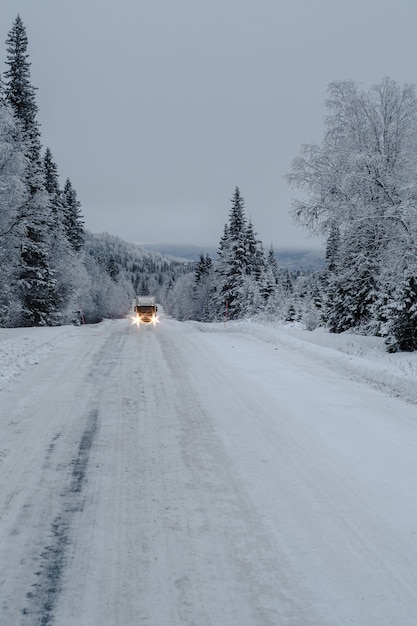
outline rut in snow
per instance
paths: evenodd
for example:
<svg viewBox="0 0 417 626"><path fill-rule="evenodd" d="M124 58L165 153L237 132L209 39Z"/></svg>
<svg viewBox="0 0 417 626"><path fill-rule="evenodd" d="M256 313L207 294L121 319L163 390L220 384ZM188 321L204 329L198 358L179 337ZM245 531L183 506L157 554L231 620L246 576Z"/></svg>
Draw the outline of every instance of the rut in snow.
<svg viewBox="0 0 417 626"><path fill-rule="evenodd" d="M98 410L94 409L90 412L87 423L80 441L77 455L72 462L71 481L69 486L62 494L62 509L52 522L50 531L51 541L41 552L39 569L36 573L38 580L33 586L33 590L26 594L31 603L23 609L23 614L29 616L33 624L33 617L37 616L36 623L47 626L53 623L53 611L62 587L62 575L65 567L67 549L70 542L71 526L74 515L83 509L83 501L82 492L87 470L92 444L98 429Z"/></svg>

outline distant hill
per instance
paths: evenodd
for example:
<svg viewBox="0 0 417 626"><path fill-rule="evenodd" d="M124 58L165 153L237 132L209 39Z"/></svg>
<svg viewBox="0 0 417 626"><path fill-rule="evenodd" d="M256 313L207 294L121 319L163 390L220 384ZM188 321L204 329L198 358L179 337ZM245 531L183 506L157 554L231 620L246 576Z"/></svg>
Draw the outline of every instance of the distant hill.
<svg viewBox="0 0 417 626"><path fill-rule="evenodd" d="M284 249L280 250L275 250L275 255L276 255L279 267L283 269L315 271L323 269L325 264L325 255L324 251L315 249Z"/></svg>
<svg viewBox="0 0 417 626"><path fill-rule="evenodd" d="M186 244L172 244L160 243L158 244L138 244L145 250L159 253L164 256L180 258L185 260L196 261L199 259L200 254L208 254L214 259L218 248L211 246L202 247Z"/></svg>
<svg viewBox="0 0 417 626"><path fill-rule="evenodd" d="M274 251L280 268L285 269L315 271L323 268L325 259L323 251L315 249L283 249ZM218 246L198 246L187 244L171 244L161 243L159 244L140 244L140 247L146 250L159 253L165 256L174 257L190 261L198 261L200 254L209 254L212 259L217 259Z"/></svg>

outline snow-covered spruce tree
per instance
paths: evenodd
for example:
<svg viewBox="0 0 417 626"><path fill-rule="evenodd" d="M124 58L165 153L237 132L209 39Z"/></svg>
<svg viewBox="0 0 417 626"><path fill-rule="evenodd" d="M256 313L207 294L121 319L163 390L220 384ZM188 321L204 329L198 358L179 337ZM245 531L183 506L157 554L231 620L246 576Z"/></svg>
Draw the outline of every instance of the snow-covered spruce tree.
<svg viewBox="0 0 417 626"><path fill-rule="evenodd" d="M27 153L32 162L40 159L40 131L36 118L38 111L35 95L36 88L30 82L30 65L27 52L28 40L25 27L19 15L18 15L9 33L6 41L7 49L7 64L9 68L5 73L5 100L10 103L16 116L21 123L27 142Z"/></svg>
<svg viewBox="0 0 417 626"><path fill-rule="evenodd" d="M79 252L82 248L84 240L84 224L82 215L80 202L78 201L76 192L72 185L68 177L64 186L63 197L63 207L64 227L67 239L75 252Z"/></svg>
<svg viewBox="0 0 417 626"><path fill-rule="evenodd" d="M61 304L59 314L62 323L70 323L78 318L75 312L79 308L77 304L80 277L85 271L82 265L83 260L78 252L74 248L67 236L65 207L63 193L59 186L58 168L52 157L51 149L47 148L43 160L45 190L48 194L51 218L51 229L49 234L50 242L50 255L53 265Z"/></svg>
<svg viewBox="0 0 417 626"><path fill-rule="evenodd" d="M265 307L265 303L269 295L266 277L267 268L262 244L257 238L251 222L247 222L244 209L244 200L237 186L232 199L232 206L229 213L229 222L225 226L223 234L220 241L217 262L215 266L212 291L213 299L217 307L216 319L222 319L226 311L229 319L234 319L260 312Z"/></svg>
<svg viewBox="0 0 417 626"><path fill-rule="evenodd" d="M245 234L246 264L245 269L246 275L251 275L257 283L261 283L264 277L266 270L266 260L262 242L258 239L251 220L249 220ZM265 291L264 298L267 299L267 295ZM262 286L259 287L262 291Z"/></svg>
<svg viewBox="0 0 417 626"><path fill-rule="evenodd" d="M229 319L235 319L241 317L243 313L242 291L247 262L246 237L247 222L244 210L244 200L237 186L232 199L232 206L229 213L229 223L225 228L219 247L218 256L218 263L215 270L217 275L216 286L217 305L220 319L223 315L227 305Z"/></svg>
<svg viewBox="0 0 417 626"><path fill-rule="evenodd" d="M340 251L340 232L337 225L332 224L329 229L326 246L325 263L326 264L321 279L321 296L323 305L321 310L320 323L325 326L335 310L334 288L333 281L337 283L337 279Z"/></svg>
<svg viewBox="0 0 417 626"><path fill-rule="evenodd" d="M257 237L251 220L249 220L244 235L245 261L242 288L240 294L242 316L248 316L259 313L264 310L266 301L268 297L268 292L266 280L266 263L262 243Z"/></svg>
<svg viewBox="0 0 417 626"><path fill-rule="evenodd" d="M268 318L278 318L283 316L284 298L284 293L277 260L272 244L267 254L266 259L265 272L262 281L262 293L266 299L265 313Z"/></svg>
<svg viewBox="0 0 417 626"><path fill-rule="evenodd" d="M266 261L269 269L271 272L275 285L278 285L279 281L279 269L277 260L274 249L272 243L269 249Z"/></svg>
<svg viewBox="0 0 417 626"><path fill-rule="evenodd" d="M398 286L391 301L387 305L387 321L384 327L385 342L389 352L404 351L413 351L417 350L417 272L406 271L403 279Z"/></svg>
<svg viewBox="0 0 417 626"><path fill-rule="evenodd" d="M26 200L20 208L19 218L24 229L21 240L20 262L17 271L17 284L22 310L20 322L23 326L56 324L60 300L53 268L50 262L49 237L51 222L47 195L44 187L39 126L36 117L38 109L35 98L35 89L30 82L30 64L26 53L28 41L25 28L19 15L7 37L7 61L8 69L5 74L5 99L12 107L18 123L21 127L25 145L26 167L25 177L27 192Z"/></svg>
<svg viewBox="0 0 417 626"><path fill-rule="evenodd" d="M311 231L326 236L329 244L337 229L340 238L337 263L332 266L329 278L329 289L332 293L326 304L330 328L338 332L350 327L374 332L374 322L381 291L386 292L388 285L396 285L406 267L406 260L411 250L415 256L417 227L414 213L417 197L417 103L415 87L406 85L402 88L386 77L380 84L373 87L367 92L362 91L351 81L330 83L327 105L330 113L326 120L326 132L321 146L309 145L302 147L301 156L294 160L288 179L290 183L307 193L308 199L294 202L293 210L296 220Z"/></svg>
<svg viewBox="0 0 417 626"><path fill-rule="evenodd" d="M213 277L213 263L211 258L207 253L206 255L200 254L199 260L196 264L194 272L194 282L192 294L193 308L192 319L199 321L210 321L213 317L213 312L211 308L211 293Z"/></svg>
<svg viewBox="0 0 417 626"><path fill-rule="evenodd" d="M212 268L213 263L211 258L208 253L205 255L201 253L195 267L194 271L195 281L197 284L200 283L203 278L207 276Z"/></svg>
<svg viewBox="0 0 417 626"><path fill-rule="evenodd" d="M211 288L211 293L213 312L212 320L218 319L222 319L225 313L225 301L222 292L229 267L230 259L231 258L229 234L229 227L225 223L223 233L219 242L218 257L215 263L214 274L214 279Z"/></svg>
<svg viewBox="0 0 417 626"><path fill-rule="evenodd" d="M44 180L45 188L50 197L50 204L54 213L62 213L62 209L61 194L59 186L58 168L53 159L51 151L49 147L47 147L43 158Z"/></svg>
<svg viewBox="0 0 417 626"><path fill-rule="evenodd" d="M26 159L24 153L24 144L20 128L16 121L11 106L0 96L0 327L12 327L21 314L16 285L17 268L20 256L19 249L19 243L22 232L22 224L20 207L26 202L27 190L25 177L26 167Z"/></svg>
<svg viewBox="0 0 417 626"><path fill-rule="evenodd" d="M329 276L329 298L327 302L327 323L331 332L342 332L352 328L365 331L371 324L374 307L380 288L380 280L381 264L378 258L376 249L368 244L372 239L372 235L369 231L369 223L366 219L360 226L356 226L350 231L346 231L340 247L340 255L337 262Z"/></svg>

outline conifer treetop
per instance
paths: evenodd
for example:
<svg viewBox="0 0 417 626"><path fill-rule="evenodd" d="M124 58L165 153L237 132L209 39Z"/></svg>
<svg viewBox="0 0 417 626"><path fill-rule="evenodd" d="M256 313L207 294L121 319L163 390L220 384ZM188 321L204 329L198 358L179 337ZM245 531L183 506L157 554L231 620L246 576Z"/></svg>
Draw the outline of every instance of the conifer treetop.
<svg viewBox="0 0 417 626"><path fill-rule="evenodd" d="M232 206L230 210L229 217L229 236L233 239L240 239L245 231L246 229L246 219L244 211L244 207L245 205L244 200L240 193L239 187L236 186L234 194L232 200Z"/></svg>
<svg viewBox="0 0 417 626"><path fill-rule="evenodd" d="M30 77L30 64L27 52L28 40L25 27L19 14L17 16L6 40L7 48L7 58L6 63L10 68L5 72L6 83L5 84L5 96L12 106L17 117L22 121L24 129L28 130L36 126L36 117L38 110L36 103L35 94L36 88L31 84Z"/></svg>
<svg viewBox="0 0 417 626"><path fill-rule="evenodd" d="M59 188L58 169L56 164L53 159L51 151L49 147L47 147L45 153L43 162L44 166L45 180L45 187L47 192L51 194L57 193L59 192Z"/></svg>

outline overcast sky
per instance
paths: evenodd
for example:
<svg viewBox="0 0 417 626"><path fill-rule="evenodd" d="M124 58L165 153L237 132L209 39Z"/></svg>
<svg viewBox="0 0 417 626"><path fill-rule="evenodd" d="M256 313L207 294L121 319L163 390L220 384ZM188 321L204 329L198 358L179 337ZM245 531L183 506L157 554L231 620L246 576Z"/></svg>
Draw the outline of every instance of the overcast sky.
<svg viewBox="0 0 417 626"><path fill-rule="evenodd" d="M26 26L32 83L36 86L43 147L50 147L59 170L62 185L69 176L81 203L87 229L96 232L106 231L132 242L161 242L217 245L228 217L235 185L239 187L246 203L246 213L266 247L309 247L320 244L295 226L289 214L291 199L297 195L284 178L303 143L321 143L327 86L333 80L353 79L367 89L387 75L400 84L417 82L417 2L413 0L147 0L2 0L0 7L3 49L0 59L6 61L6 37L18 12Z"/></svg>

